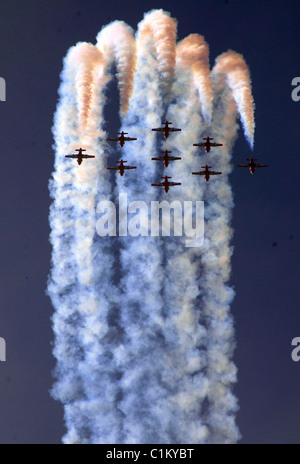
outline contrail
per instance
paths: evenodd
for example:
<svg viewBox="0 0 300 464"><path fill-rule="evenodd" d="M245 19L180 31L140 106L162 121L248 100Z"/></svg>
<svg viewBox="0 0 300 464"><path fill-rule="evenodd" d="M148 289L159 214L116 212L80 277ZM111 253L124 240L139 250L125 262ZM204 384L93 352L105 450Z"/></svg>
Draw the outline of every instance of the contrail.
<svg viewBox="0 0 300 464"><path fill-rule="evenodd" d="M99 423L98 414L103 421L101 431L102 440L109 443L119 440L118 422L120 413L112 405L118 393L118 388L115 382L116 372L106 360L110 352L110 329L108 321L114 300L113 271L113 257L110 252L109 243L102 243L99 248L95 234L96 212L96 200L103 194L109 199L111 186L104 174L108 150L104 151L106 135L102 128L104 122L103 111L105 100L103 91L109 79L102 68L98 66L100 53L95 47L79 44L66 56L60 91L60 101L55 117L53 129L56 149L55 170L50 186L51 195L54 199L50 215L53 270L49 281L48 290L56 310L53 319L55 338L54 354L58 360L57 369L58 380L53 390L53 395L65 404L65 418L68 432L64 439L64 443L82 443L95 442L94 437ZM96 157L93 163L88 160L84 161L80 169L65 159L65 154L72 152L78 146L84 147ZM92 86L86 80L86 74L81 71L87 69L93 76ZM97 75L93 75L94 66L90 59L92 54L96 59ZM102 364L101 373L97 372L98 364ZM79 55L84 62L78 63ZM81 111L85 107L89 111Z"/></svg>
<svg viewBox="0 0 300 464"><path fill-rule="evenodd" d="M121 264L124 277L121 282L123 294L121 300L122 326L126 336L126 342L118 351L117 355L124 374L120 382L122 387L123 395L120 407L125 416L124 425L126 436L126 443L164 443L169 441L174 427L170 419L168 400L168 377L170 369L164 360L167 356L168 345L165 340L164 331L163 303L161 292L163 281L162 257L157 237L125 237L122 241ZM137 49L137 70L135 76L132 96L127 116L122 120L122 127L138 140L123 148L127 163L138 167L138 175L129 176L118 180L118 192L128 193L128 202L142 200L149 204L154 198L150 180L155 178L157 166L150 159L156 152L156 136L150 129L160 124L163 114L161 82L164 82L161 73L162 69L169 69L168 76L172 75L169 48L165 45L171 41L166 27L160 51L155 56L150 52L158 46L157 41L162 39L155 34L160 24L170 23L170 17L159 12L146 15L144 20L139 26L136 39ZM145 31L151 26L150 39ZM148 220L148 211L143 217ZM149 223L146 227L148 235Z"/></svg>
<svg viewBox="0 0 300 464"><path fill-rule="evenodd" d="M120 111L123 116L127 113L129 102L132 92L133 81L136 64L136 46L131 27L120 21L115 21L101 30L97 37L97 46L104 58L107 66L111 66L113 62L116 62L117 70L117 75L120 93Z"/></svg>
<svg viewBox="0 0 300 464"><path fill-rule="evenodd" d="M238 372L232 361L234 346L234 332L230 306L234 293L229 284L232 234L231 223L233 200L229 179L233 146L237 133L237 112L241 119L246 137L252 148L254 139L254 109L249 71L242 55L229 51L217 58L214 68L210 72L208 46L202 36L194 33L176 45L177 21L162 10L154 10L144 16L135 36L131 28L121 21L116 21L103 28L97 36L97 45L80 43L70 49L65 59L58 107L54 118L55 168L50 184L52 203L50 214L52 253L52 268L47 289L54 305L53 326L55 335L54 354L57 360L56 383L53 388L53 396L65 405L66 443L235 443L240 437L235 421L237 400L231 391ZM204 201L205 237L202 247L186 248L186 237L151 237L151 201L159 208L162 199L169 201L174 208L181 208L184 202ZM121 128L138 141L126 143L119 151L120 158L137 167L137 171L129 171L115 183L106 169L113 149L106 142L104 112L106 87L115 63L119 85ZM119 237L101 234L98 225L111 204L119 205L127 210L120 213L121 233ZM224 174L208 183L190 173L206 162ZM204 156L192 145L208 134L224 145ZM164 173L183 184L169 191L168 196L151 186ZM165 140L150 129L160 126L164 117L183 130ZM173 155L183 157L165 169L150 159L163 149L172 150ZM81 146L97 158L83 161L82 166L64 157ZM177 214L173 227L179 227Z"/></svg>
<svg viewBox="0 0 300 464"><path fill-rule="evenodd" d="M170 15L170 14L161 10L154 10L144 15L144 20L140 23L138 39L141 47L144 47L146 43L151 43L157 58L157 68L160 78L160 85L164 99L168 102L173 81L175 65L176 55L175 49L176 45L176 40L177 22Z"/></svg>
<svg viewBox="0 0 300 464"><path fill-rule="evenodd" d="M212 109L212 102L213 98L211 80L209 62L209 52L207 43L205 41L204 37L197 34L191 34L177 45L176 53L177 55L177 63L182 68L181 73L185 71L189 72L192 71L192 76L194 84L198 90L199 96L202 106L202 113L204 118L209 122L211 121Z"/></svg>
<svg viewBox="0 0 300 464"><path fill-rule="evenodd" d="M227 83L231 90L238 109L239 114L244 128L245 135L253 149L254 142L254 130L255 126L254 117L254 103L251 90L251 83L249 70L243 56L233 51L229 50L229 51L219 56L214 67L214 73L222 73L226 78Z"/></svg>
<svg viewBox="0 0 300 464"><path fill-rule="evenodd" d="M80 43L75 47L71 48L68 55L68 64L69 66L68 73L75 82L77 105L79 116L79 129L83 134L96 96L94 91L96 79L100 74L105 64L102 54L93 45L86 43Z"/></svg>

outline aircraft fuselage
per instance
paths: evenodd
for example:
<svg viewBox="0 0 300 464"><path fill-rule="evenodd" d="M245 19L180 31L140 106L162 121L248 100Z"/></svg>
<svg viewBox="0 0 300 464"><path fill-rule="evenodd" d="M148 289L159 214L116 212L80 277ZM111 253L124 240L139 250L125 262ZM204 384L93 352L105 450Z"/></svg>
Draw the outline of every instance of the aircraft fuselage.
<svg viewBox="0 0 300 464"><path fill-rule="evenodd" d="M207 153L209 153L211 148L211 146L209 142L206 142L205 147L206 154Z"/></svg>
<svg viewBox="0 0 300 464"><path fill-rule="evenodd" d="M169 126L165 127L163 131L164 137L166 140L168 138L169 134L169 127L167 127Z"/></svg>

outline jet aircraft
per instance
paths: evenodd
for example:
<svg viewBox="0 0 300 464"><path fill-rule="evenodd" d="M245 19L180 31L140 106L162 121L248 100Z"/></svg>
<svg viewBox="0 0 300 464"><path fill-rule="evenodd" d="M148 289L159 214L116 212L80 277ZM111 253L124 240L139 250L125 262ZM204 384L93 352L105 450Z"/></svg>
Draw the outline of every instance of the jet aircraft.
<svg viewBox="0 0 300 464"><path fill-rule="evenodd" d="M153 128L152 131L164 132L163 133L165 138L167 139L169 135L170 131L171 132L181 131L181 129L177 128L172 128L168 126L171 124L172 124L172 122L166 121L161 123L164 124L164 127L158 128Z"/></svg>
<svg viewBox="0 0 300 464"><path fill-rule="evenodd" d="M138 140L136 139L138 138L125 137L126 132L123 131L117 134L119 134L119 137L113 138L109 138L106 140L111 141L118 141L121 148L122 147L123 147L125 142L128 141Z"/></svg>
<svg viewBox="0 0 300 464"><path fill-rule="evenodd" d="M211 166L205 165L200 167L204 168L204 171L194 172L191 174L196 175L204 176L204 177L207 183L208 182L210 178L210 176L215 175L220 175L223 173L221 172L210 171Z"/></svg>
<svg viewBox="0 0 300 464"><path fill-rule="evenodd" d="M256 163L257 159L255 159L251 157L252 158L250 158L246 160L250 162L246 164L239 164L236 166L241 167L249 168L251 174L253 175L255 172L256 168L259 168L268 167L268 165L263 165Z"/></svg>
<svg viewBox="0 0 300 464"><path fill-rule="evenodd" d="M79 149L74 150L79 152L77 154L67 155L64 157L69 158L77 159L78 166L79 165L81 165L83 159L94 158L96 157L92 155L83 154L83 153L81 152L86 151L86 149L79 148Z"/></svg>
<svg viewBox="0 0 300 464"><path fill-rule="evenodd" d="M161 178L165 180L164 181L159 183L151 184L153 186L159 187L163 187L166 194L169 190L169 187L173 186L182 185L181 183L171 182L170 183L168 179L171 179L171 177L165 176Z"/></svg>
<svg viewBox="0 0 300 464"><path fill-rule="evenodd" d="M136 169L136 167L132 166L126 166L123 164L128 162L121 159L122 160L118 161L119 166L111 167L106 168L109 170L118 171L119 171L120 176L123 176L125 171L125 170L129 170Z"/></svg>
<svg viewBox="0 0 300 464"><path fill-rule="evenodd" d="M210 137L207 137L202 139L206 141L198 144L196 143L192 145L195 146L205 147L206 154L207 153L209 153L211 149L211 147L222 146L223 144L216 143L212 142L209 141L214 139Z"/></svg>
<svg viewBox="0 0 300 464"><path fill-rule="evenodd" d="M163 161L166 168L169 166L169 162L171 161L180 160L182 159L179 157L169 156L169 153L173 153L171 151L165 150L160 152L164 154L164 156L161 156L152 158L152 160L161 161Z"/></svg>

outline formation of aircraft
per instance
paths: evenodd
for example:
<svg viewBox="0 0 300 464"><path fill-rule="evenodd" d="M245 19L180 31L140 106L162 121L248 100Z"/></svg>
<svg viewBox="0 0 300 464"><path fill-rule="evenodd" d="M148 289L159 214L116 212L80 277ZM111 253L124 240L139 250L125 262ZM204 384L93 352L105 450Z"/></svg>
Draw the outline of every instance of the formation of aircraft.
<svg viewBox="0 0 300 464"><path fill-rule="evenodd" d="M183 158L179 157L169 156L169 153L173 153L171 151L165 150L160 152L164 154L164 156L161 156L152 158L152 160L159 161L163 161L166 168L169 166L169 162L172 161L180 160Z"/></svg>
<svg viewBox="0 0 300 464"><path fill-rule="evenodd" d="M137 167L135 166L126 166L123 164L128 162L126 161L125 161L121 159L121 160L117 162L119 165L120 166L110 167L107 168L108 170L119 171L120 176L123 176L126 169L127 170L137 169Z"/></svg>
<svg viewBox="0 0 300 464"><path fill-rule="evenodd" d="M252 158L250 158L246 160L250 162L249 163L243 164L239 164L236 166L240 167L249 168L250 172L252 175L254 174L256 169L259 168L269 167L267 166L269 165L263 165L256 163L257 159L255 159L251 157Z"/></svg>
<svg viewBox="0 0 300 464"><path fill-rule="evenodd" d="M194 175L204 176L204 177L207 183L209 180L211 175L212 176L217 175L221 175L222 173L223 172L210 171L210 168L213 166L204 165L206 166L200 166L205 169L203 171L195 172L191 173Z"/></svg>
<svg viewBox="0 0 300 464"><path fill-rule="evenodd" d="M214 139L210 137L207 137L202 139L206 142L196 143L192 145L195 146L205 147L206 154L207 153L209 153L211 149L211 147L222 146L223 146L223 144L212 142L209 141Z"/></svg>
<svg viewBox="0 0 300 464"><path fill-rule="evenodd" d="M86 149L79 148L79 149L74 150L79 152L77 154L67 155L64 157L68 158L72 158L77 159L77 161L78 165L82 165L81 164L83 160L83 159L94 158L95 158L95 156L86 154L83 154L83 151L86 151Z"/></svg>
<svg viewBox="0 0 300 464"><path fill-rule="evenodd" d="M151 184L152 186L159 187L163 187L166 194L167 193L168 193L170 187L175 186L182 185L181 183L173 182L169 182L169 180L167 180L172 178L173 177L165 176L161 178L165 180L163 182Z"/></svg>
<svg viewBox="0 0 300 464"><path fill-rule="evenodd" d="M174 132L181 131L181 129L179 128L172 128L168 126L173 123L166 120L167 121L161 123L165 126L164 127L158 128L153 128L152 131L163 132L165 139L167 139L169 135L170 132Z"/></svg>
<svg viewBox="0 0 300 464"><path fill-rule="evenodd" d="M193 175L203 176L206 182L208 182L211 176L220 175L223 173L211 170L212 166L205 165L200 167L204 169L197 172L192 172ZM166 150L160 152L164 155L163 156L153 157L152 160L156 161L160 161L164 163L165 168L169 167L169 162L183 159L180 157L168 156L173 152ZM247 159L248 163L244 164L239 164L236 166L240 167L249 168L251 174L254 174L256 169L267 167L267 165L256 163L257 159L251 158ZM108 170L119 171L120 176L123 176L126 170L138 169L136 166L129 166L125 165L126 161L122 159L117 162L117 166L107 168ZM82 163L83 159L92 158L96 158L93 155L83 154L86 149L81 148L74 150L79 153L64 156L67 158L76 158L79 166ZM162 182L151 184L152 186L159 187L163 187L166 194L171 186L183 185L177 182L170 182L171 177L165 175ZM152 131L163 132L165 138L168 138L170 132L181 131L181 128L172 128L169 126L172 122L166 121L161 123L165 126L164 127L158 128L153 128ZM222 146L222 143L211 142L212 137L204 137L205 142L192 144L195 146L205 147L206 153L209 153L212 147ZM118 133L119 137L106 139L109 141L118 141L120 146L123 147L125 142L137 140L137 138L126 137L127 133L123 131Z"/></svg>
<svg viewBox="0 0 300 464"><path fill-rule="evenodd" d="M125 143L125 142L129 141L133 141L138 139L137 138L125 137L125 133L127 135L128 133L123 131L119 133L118 132L119 137L113 138L109 138L106 140L111 141L118 141L121 148L122 147L123 147Z"/></svg>

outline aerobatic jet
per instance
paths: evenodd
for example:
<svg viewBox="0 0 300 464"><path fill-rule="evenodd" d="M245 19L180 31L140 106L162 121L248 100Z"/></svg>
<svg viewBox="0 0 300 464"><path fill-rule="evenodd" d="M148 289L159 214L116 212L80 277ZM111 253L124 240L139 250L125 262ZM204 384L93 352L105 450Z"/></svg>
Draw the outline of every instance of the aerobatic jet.
<svg viewBox="0 0 300 464"><path fill-rule="evenodd" d="M239 164L236 166L240 167L249 168L251 174L253 175L255 172L256 168L261 168L268 167L268 165L262 165L254 162L258 159L250 158L246 160L250 162L246 164Z"/></svg>
<svg viewBox="0 0 300 464"><path fill-rule="evenodd" d="M86 149L79 148L79 149L74 150L79 152L77 154L67 155L64 157L69 158L77 159L78 166L79 165L81 165L83 159L94 158L96 157L92 155L83 154L83 153L81 152L86 151Z"/></svg>
<svg viewBox="0 0 300 464"><path fill-rule="evenodd" d="M121 148L122 147L123 147L125 142L128 141L132 141L137 140L137 138L125 137L126 132L123 131L117 134L119 134L119 137L113 138L109 138L106 140L111 141L118 141Z"/></svg>
<svg viewBox="0 0 300 464"><path fill-rule="evenodd" d="M168 126L171 124L172 124L172 122L166 121L161 123L164 124L164 127L158 128L153 128L152 131L163 132L165 138L167 139L169 135L170 131L171 132L181 131L181 129L177 128L172 128Z"/></svg>
<svg viewBox="0 0 300 464"><path fill-rule="evenodd" d="M169 156L169 153L173 153L171 151L165 150L160 152L164 154L164 156L161 156L152 158L152 160L159 161L163 161L166 168L169 166L169 162L172 161L181 160L181 158L179 157Z"/></svg>
<svg viewBox="0 0 300 464"><path fill-rule="evenodd" d="M210 171L210 169L212 166L205 165L200 167L204 168L204 171L194 172L191 174L196 175L204 176L204 177L207 183L208 182L210 178L210 176L216 175L220 175L223 173L221 172Z"/></svg>
<svg viewBox="0 0 300 464"><path fill-rule="evenodd" d="M207 137L202 139L206 141L198 144L196 143L192 145L195 146L205 147L206 154L207 153L209 153L211 148L212 147L221 146L224 144L214 143L216 142L211 142L209 141L214 139L210 137Z"/></svg>
<svg viewBox="0 0 300 464"><path fill-rule="evenodd" d="M119 171L120 176L123 176L125 171L125 170L129 170L136 169L136 167L132 166L126 166L123 164L128 162L127 161L123 161L122 159L116 163L120 164L118 165L120 166L110 167L107 168L108 170Z"/></svg>
<svg viewBox="0 0 300 464"><path fill-rule="evenodd" d="M171 177L165 176L161 178L165 180L164 181L156 184L150 184L153 186L159 187L163 187L166 194L169 190L169 187L173 186L182 185L181 183L171 182L170 183L168 179L171 179Z"/></svg>

